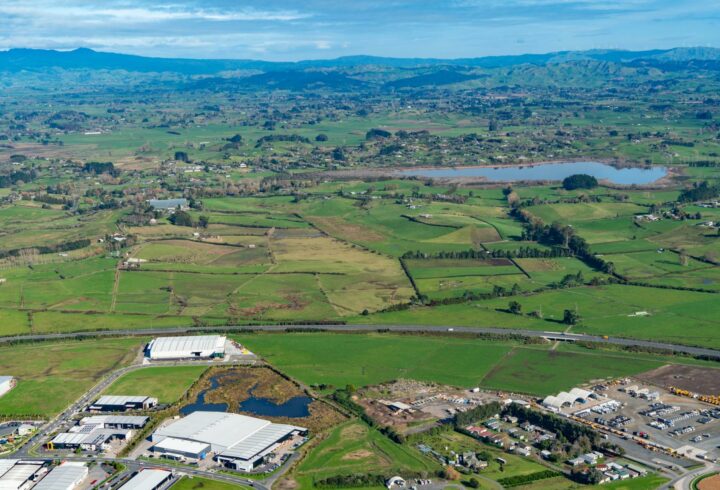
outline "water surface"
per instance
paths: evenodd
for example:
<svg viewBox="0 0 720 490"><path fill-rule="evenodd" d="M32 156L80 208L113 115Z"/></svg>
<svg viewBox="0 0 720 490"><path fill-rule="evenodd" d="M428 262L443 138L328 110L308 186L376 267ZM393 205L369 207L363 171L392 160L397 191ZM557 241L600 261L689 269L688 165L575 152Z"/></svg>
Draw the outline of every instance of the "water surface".
<svg viewBox="0 0 720 490"><path fill-rule="evenodd" d="M599 162L584 161L580 162L551 163L532 165L521 165L502 167L470 167L411 169L399 171L401 175L434 178L464 178L483 177L490 181L506 182L525 181L559 181L571 175L578 174L587 174L595 177L599 180L606 180L615 184L628 185L634 184L638 185L649 184L667 175L667 169L662 166L617 168L611 165Z"/></svg>

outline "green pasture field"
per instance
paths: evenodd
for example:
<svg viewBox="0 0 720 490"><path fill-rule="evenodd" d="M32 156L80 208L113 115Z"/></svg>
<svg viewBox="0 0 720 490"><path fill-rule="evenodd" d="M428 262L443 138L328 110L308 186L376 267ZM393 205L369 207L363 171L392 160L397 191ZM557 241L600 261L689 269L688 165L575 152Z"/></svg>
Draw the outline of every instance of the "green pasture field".
<svg viewBox="0 0 720 490"><path fill-rule="evenodd" d="M393 334L341 334L323 333L269 334L237 335L241 343L279 369L306 384L323 384L343 387L348 384L363 386L404 378L463 387L481 386L486 388L519 392L542 396L564 390L597 379L633 375L679 360L670 357L645 354L636 355L617 351L593 351L577 347L569 350L550 350L550 344L524 345L511 341L490 341L465 337L397 335Z"/></svg>
<svg viewBox="0 0 720 490"><path fill-rule="evenodd" d="M314 482L336 475L361 474L378 474L386 475L410 472L415 473L426 472L431 473L439 468L438 464L424 456L415 449L406 445L400 445L392 442L376 430L357 420L350 420L334 428L327 437L311 447L306 455L287 477L295 483L299 489L309 489L314 487Z"/></svg>
<svg viewBox="0 0 720 490"><path fill-rule="evenodd" d="M249 490L251 487L246 486L194 476L183 476L180 480L173 484L171 488L174 490Z"/></svg>
<svg viewBox="0 0 720 490"><path fill-rule="evenodd" d="M0 416L16 415L50 417L60 412L111 371L129 364L136 357L146 340L137 338L123 338L51 343L44 342L12 345L0 347L0 371L13 376L17 379L17 386L0 399Z"/></svg>
<svg viewBox="0 0 720 490"><path fill-rule="evenodd" d="M108 395L145 395L158 398L159 403L168 404L175 403L185 394L190 387L206 370L208 366L173 366L171 367L148 367L129 372L114 382L104 393Z"/></svg>
<svg viewBox="0 0 720 490"><path fill-rule="evenodd" d="M573 224L582 221L612 218L624 216L630 217L637 214L642 214L647 212L648 207L630 203L623 203L601 202L600 203L554 204L546 204L530 207L529 210L532 214L540 218L546 223L561 222L565 224Z"/></svg>
<svg viewBox="0 0 720 490"><path fill-rule="evenodd" d="M548 350L518 348L510 351L483 379L480 384L484 387L514 392L528 393L543 396L555 393L595 380L633 375L659 367L664 364L660 361L638 358L622 354L615 359L608 353L593 354L587 353L583 354Z"/></svg>
<svg viewBox="0 0 720 490"><path fill-rule="evenodd" d="M681 344L717 348L720 344L716 333L720 322L720 303L714 293L708 293L632 286L613 285L609 286L575 288L553 291L547 291L539 294L515 298L522 306L524 312L541 311L545 321L545 330L562 330L564 326L553 321L561 321L565 309L577 310L581 318L580 324L572 327L572 332L633 338L641 338ZM506 308L508 299L497 299L486 302L487 307ZM638 312L648 312L649 316L633 316ZM447 323L453 321L446 313Z"/></svg>

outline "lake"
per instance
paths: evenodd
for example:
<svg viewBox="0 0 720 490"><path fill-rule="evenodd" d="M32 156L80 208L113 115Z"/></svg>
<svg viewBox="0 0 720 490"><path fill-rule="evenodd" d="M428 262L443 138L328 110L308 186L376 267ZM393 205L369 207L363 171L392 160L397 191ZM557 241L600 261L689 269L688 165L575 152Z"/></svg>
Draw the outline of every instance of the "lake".
<svg viewBox="0 0 720 490"><path fill-rule="evenodd" d="M653 183L667 175L667 168L658 166L646 167L631 167L617 168L611 165L599 162L584 161L580 162L548 163L544 164L497 167L486 166L482 167L434 168L400 170L398 173L405 176L413 176L433 178L470 178L483 177L490 181L503 182L528 181L559 181L573 174L587 174L595 177L599 180L606 180L615 184L628 185L636 184L640 185Z"/></svg>

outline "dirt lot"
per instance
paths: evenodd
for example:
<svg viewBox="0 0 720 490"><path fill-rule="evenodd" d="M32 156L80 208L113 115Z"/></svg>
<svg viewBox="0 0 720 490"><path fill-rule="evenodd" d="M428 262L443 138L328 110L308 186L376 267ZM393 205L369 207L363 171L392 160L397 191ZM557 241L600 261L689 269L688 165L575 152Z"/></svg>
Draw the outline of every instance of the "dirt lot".
<svg viewBox="0 0 720 490"><path fill-rule="evenodd" d="M469 409L478 404L500 399L493 393L479 391L475 393L447 386L408 380L398 380L394 382L362 389L356 395L355 401L364 407L367 413L381 425L389 425L399 432L408 434L426 429L436 424L440 420L452 417L455 413ZM394 401L411 407L407 409L400 409L390 406Z"/></svg>
<svg viewBox="0 0 720 490"><path fill-rule="evenodd" d="M719 474L706 478L700 481L697 486L699 490L720 490L720 474Z"/></svg>
<svg viewBox="0 0 720 490"><path fill-rule="evenodd" d="M691 366L669 365L649 371L638 376L638 378L646 382L667 388L672 386L700 394L707 395L716 395L720 394L720 378L717 374L717 370Z"/></svg>

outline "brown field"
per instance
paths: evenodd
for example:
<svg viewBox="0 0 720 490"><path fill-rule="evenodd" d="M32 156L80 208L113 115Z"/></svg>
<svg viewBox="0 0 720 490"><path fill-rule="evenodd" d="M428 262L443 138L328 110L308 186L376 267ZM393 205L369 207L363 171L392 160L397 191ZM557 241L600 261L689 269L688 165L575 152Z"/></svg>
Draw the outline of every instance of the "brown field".
<svg viewBox="0 0 720 490"><path fill-rule="evenodd" d="M680 365L667 365L636 376L642 380L660 386L668 387L672 386L699 394L712 395L716 395L720 394L720 370L708 368Z"/></svg>
<svg viewBox="0 0 720 490"><path fill-rule="evenodd" d="M720 490L720 474L716 474L716 475L706 478L702 480L696 485L699 490Z"/></svg>

